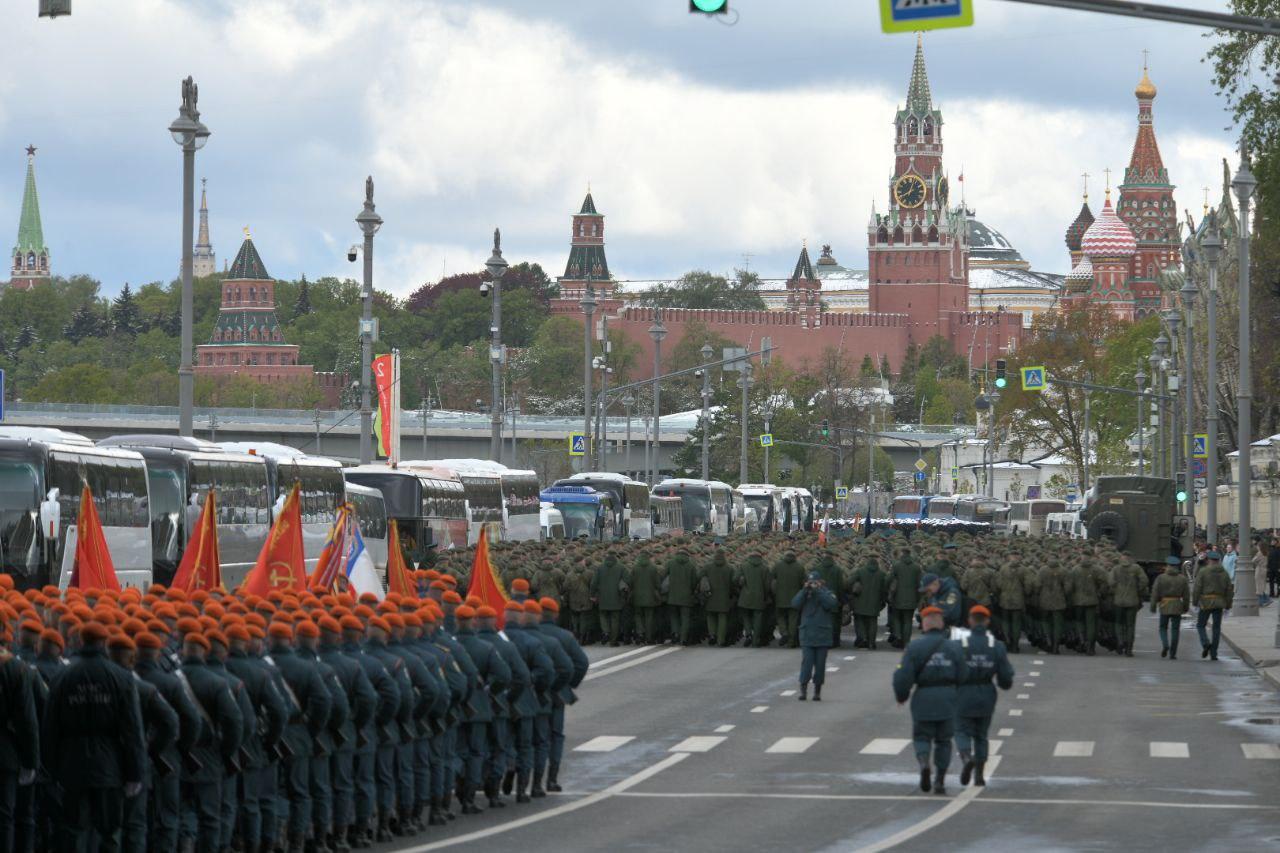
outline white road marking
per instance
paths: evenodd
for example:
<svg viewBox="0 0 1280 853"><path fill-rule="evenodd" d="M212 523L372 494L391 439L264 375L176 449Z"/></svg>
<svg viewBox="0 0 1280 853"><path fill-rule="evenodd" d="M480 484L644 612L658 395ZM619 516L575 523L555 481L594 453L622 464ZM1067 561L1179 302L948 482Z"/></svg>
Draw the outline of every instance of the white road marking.
<svg viewBox="0 0 1280 853"><path fill-rule="evenodd" d="M1054 757L1091 757L1094 751L1095 741L1058 741L1053 752Z"/></svg>
<svg viewBox="0 0 1280 853"><path fill-rule="evenodd" d="M726 724L720 726L715 729L715 732L721 734L726 734L730 732L736 728L736 726L732 724Z"/></svg>
<svg viewBox="0 0 1280 853"><path fill-rule="evenodd" d="M1261 744L1241 744L1242 750L1246 759L1280 759L1280 744L1270 743L1263 743Z"/></svg>
<svg viewBox="0 0 1280 853"><path fill-rule="evenodd" d="M1189 758L1189 747L1187 743L1183 742L1151 742L1149 746L1151 758Z"/></svg>
<svg viewBox="0 0 1280 853"><path fill-rule="evenodd" d="M999 739L992 739L988 741L989 749L989 755L995 755L999 753L1004 741Z"/></svg>
<svg viewBox="0 0 1280 853"><path fill-rule="evenodd" d="M1002 728L997 731L998 736L1003 737L1009 737L1013 736L1014 732L1014 728Z"/></svg>
<svg viewBox="0 0 1280 853"><path fill-rule="evenodd" d="M1036 659L1032 661L1034 665L1043 665L1045 664L1045 660L1040 659Z"/></svg>
<svg viewBox="0 0 1280 853"><path fill-rule="evenodd" d="M591 671L585 676L584 681L613 674L637 665L645 663L680 650L681 646L663 648L644 656L620 663L607 669L596 671Z"/></svg>
<svg viewBox="0 0 1280 853"><path fill-rule="evenodd" d="M856 659L856 656L852 655L846 655L848 656L843 656L843 660L848 661L852 661Z"/></svg>
<svg viewBox="0 0 1280 853"><path fill-rule="evenodd" d="M829 673L839 672L839 666L827 666L825 670Z"/></svg>
<svg viewBox="0 0 1280 853"><path fill-rule="evenodd" d="M977 802L984 804L1015 804L1137 807L1191 809L1258 810L1275 808L1269 805L1246 804L1181 802L1176 800L1160 801L1089 800L1009 798L984 797Z"/></svg>
<svg viewBox="0 0 1280 853"><path fill-rule="evenodd" d="M657 647L653 645L643 645L636 648L614 655L612 655L590 662L590 669L601 668L623 659L652 650Z"/></svg>
<svg viewBox="0 0 1280 853"><path fill-rule="evenodd" d="M875 755L898 755L913 742L909 739L883 738L875 738L860 750L860 754Z"/></svg>
<svg viewBox="0 0 1280 853"><path fill-rule="evenodd" d="M788 697L796 695L797 691L798 690L792 689L781 691L780 695L784 697Z"/></svg>
<svg viewBox="0 0 1280 853"><path fill-rule="evenodd" d="M487 828L411 848L403 848L402 853L424 853L493 836L590 806L622 793L688 758L690 753L676 753L668 756L652 765L609 787L576 800Z"/></svg>
<svg viewBox="0 0 1280 853"><path fill-rule="evenodd" d="M1009 709L1009 716L1018 717L1023 715L1022 709Z"/></svg>
<svg viewBox="0 0 1280 853"><path fill-rule="evenodd" d="M722 736L691 736L670 748L669 752L676 753L706 753L727 739Z"/></svg>
<svg viewBox="0 0 1280 853"><path fill-rule="evenodd" d="M942 808L936 811L928 817L876 843L860 848L857 853L876 853L896 847L933 829L961 811L981 793L987 789L985 787L971 786L966 788ZM990 756L986 770L986 777L993 776L1001 761L1001 756Z"/></svg>
<svg viewBox="0 0 1280 853"><path fill-rule="evenodd" d="M1026 700L1030 699L1030 694L1023 693L1021 694L1017 694L1016 697L1019 700Z"/></svg>
<svg viewBox="0 0 1280 853"><path fill-rule="evenodd" d="M782 737L765 750L768 753L803 753L820 739L816 737Z"/></svg>
<svg viewBox="0 0 1280 853"><path fill-rule="evenodd" d="M634 736L597 736L576 747L573 751L590 752L610 752L634 740Z"/></svg>
<svg viewBox="0 0 1280 853"><path fill-rule="evenodd" d="M655 792L625 791L615 796L627 798L674 799L679 798L724 799L778 799L832 801L859 801L926 802L918 794L898 795L870 795L848 794L736 792ZM1275 806L1252 803L1248 804L1218 803L1182 803L1175 800L1155 802L1141 801L1011 798L984 797L976 799L977 804L1002 804L1102 806L1238 810L1273 810Z"/></svg>
<svg viewBox="0 0 1280 853"><path fill-rule="evenodd" d="M751 709L751 713L763 713L768 710L769 705L759 705L755 706Z"/></svg>
<svg viewBox="0 0 1280 853"><path fill-rule="evenodd" d="M1038 671L1031 671L1030 673L1029 671L1029 676L1034 677L1038 677L1041 673Z"/></svg>
<svg viewBox="0 0 1280 853"><path fill-rule="evenodd" d="M1036 686L1036 682L1024 682L1022 687L1031 688L1032 688Z"/></svg>

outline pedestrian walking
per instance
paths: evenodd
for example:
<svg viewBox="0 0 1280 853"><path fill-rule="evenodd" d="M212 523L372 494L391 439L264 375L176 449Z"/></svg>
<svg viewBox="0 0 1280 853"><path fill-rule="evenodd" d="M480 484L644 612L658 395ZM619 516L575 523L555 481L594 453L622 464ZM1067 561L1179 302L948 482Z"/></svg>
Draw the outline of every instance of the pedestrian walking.
<svg viewBox="0 0 1280 853"><path fill-rule="evenodd" d="M968 785L972 778L975 786L985 786L984 770L989 751L988 734L997 701L996 683L1001 690L1009 690L1013 685L1014 672L1003 643L988 634L991 612L986 606L980 604L972 607L969 614L969 635L960 641L964 654L966 671L957 688L957 706L955 728L955 743L963 764L960 779L961 785Z"/></svg>
<svg viewBox="0 0 1280 853"><path fill-rule="evenodd" d="M1166 570L1154 581L1151 597L1151 611L1159 614L1159 635L1162 647L1161 657L1177 658L1177 654L1182 617L1190 608L1190 586L1186 577L1181 570L1181 562L1177 556L1166 557Z"/></svg>
<svg viewBox="0 0 1280 853"><path fill-rule="evenodd" d="M893 677L893 689L899 705L911 701L912 733L916 757L920 768L920 790L945 795L945 776L950 763L957 705L957 686L968 677L963 649L944 632L943 610L935 606L927 606L921 612L923 635L909 644Z"/></svg>
<svg viewBox="0 0 1280 853"><path fill-rule="evenodd" d="M802 587L791 599L791 609L799 615L798 637L802 650L799 701L806 701L809 682L814 684L814 701L821 701L821 692L825 677L827 652L832 643L832 624L838 617L839 604L835 595L826 585L819 572L813 571L808 574Z"/></svg>
<svg viewBox="0 0 1280 853"><path fill-rule="evenodd" d="M1196 574L1191 603L1200 608L1196 625L1202 649L1202 657L1217 661L1223 612L1232 606L1234 587L1220 563L1221 554L1215 550L1206 553L1206 565ZM1208 634L1205 629L1211 623L1212 635Z"/></svg>

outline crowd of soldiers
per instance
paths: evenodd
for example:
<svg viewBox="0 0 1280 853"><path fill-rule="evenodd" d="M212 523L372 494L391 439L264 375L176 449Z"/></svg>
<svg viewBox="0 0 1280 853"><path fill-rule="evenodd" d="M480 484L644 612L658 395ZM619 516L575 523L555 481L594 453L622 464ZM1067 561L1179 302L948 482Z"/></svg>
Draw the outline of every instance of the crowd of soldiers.
<svg viewBox="0 0 1280 853"><path fill-rule="evenodd" d="M147 590L16 589L8 575L0 581L0 851L71 850L112 851L343 851L418 833L462 815L480 813L479 794L491 809L505 807L504 794L524 803L561 789L558 776L564 741L564 711L587 672L588 659L571 634L558 626L560 603L554 596L531 597L525 584L514 584L502 616L476 599L463 600L456 577L432 570L416 571L417 596L272 591L264 597L215 591Z"/></svg>
<svg viewBox="0 0 1280 853"><path fill-rule="evenodd" d="M798 613L791 601L814 570L838 599L841 615L833 625L833 645L840 645L842 625L853 623L856 647L876 649L882 641L901 649L910 640L918 609L926 597L951 603L943 608L946 626L959 626L973 603L990 608L993 634L1018 653L1024 640L1052 655L1066 649L1093 656L1099 646L1119 654L1132 655L1136 615L1148 597L1149 581L1144 570L1108 540L1018 537L882 530L869 537L841 537L822 542L814 535L762 534L721 539L699 536L610 543L566 542L498 543L492 553L508 586L517 580L528 584L534 595L550 595L567 603L562 622L583 644L627 642L765 646L771 644L798 646ZM464 575L472 563L469 551L440 554L437 566ZM921 594L920 587L937 584L933 592Z"/></svg>

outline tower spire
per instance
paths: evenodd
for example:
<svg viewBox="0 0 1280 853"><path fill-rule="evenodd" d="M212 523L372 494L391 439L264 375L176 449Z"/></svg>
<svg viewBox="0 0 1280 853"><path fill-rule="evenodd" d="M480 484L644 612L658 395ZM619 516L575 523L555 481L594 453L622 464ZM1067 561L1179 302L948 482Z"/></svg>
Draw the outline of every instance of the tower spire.
<svg viewBox="0 0 1280 853"><path fill-rule="evenodd" d="M910 112L921 114L928 112L931 108L931 95L923 51L922 36L917 33L917 44L909 86L906 108Z"/></svg>
<svg viewBox="0 0 1280 853"><path fill-rule="evenodd" d="M201 200L199 214L199 228L193 254L193 276L202 277L216 273L216 259L212 248L209 231L207 196L207 178L201 178Z"/></svg>
<svg viewBox="0 0 1280 853"><path fill-rule="evenodd" d="M50 274L48 249L44 242L34 170L34 160L37 147L29 144L26 148L27 163L17 239L12 254L12 272L11 285L24 289L32 287L40 280L47 280Z"/></svg>

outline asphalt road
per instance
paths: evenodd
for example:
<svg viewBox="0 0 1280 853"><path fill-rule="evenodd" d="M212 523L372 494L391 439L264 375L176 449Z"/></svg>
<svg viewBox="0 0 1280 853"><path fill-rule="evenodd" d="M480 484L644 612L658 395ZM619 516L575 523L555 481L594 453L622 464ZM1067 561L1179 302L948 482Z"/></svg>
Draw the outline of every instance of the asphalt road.
<svg viewBox="0 0 1280 853"><path fill-rule="evenodd" d="M1015 689L1002 694L992 728L993 750L986 789L960 788L954 762L946 797L918 792L908 712L895 704L889 684L899 652L832 649L822 703L795 700L799 652L779 649L647 647L588 648L594 666L567 721L568 745L560 779L565 793L457 821L385 850L665 851L838 850L1232 850L1280 848L1280 698L1248 666L1225 651L1217 664L1200 660L1194 633L1183 635L1183 661L1160 660L1154 618L1141 616L1135 657L1023 654L1014 656Z"/></svg>

